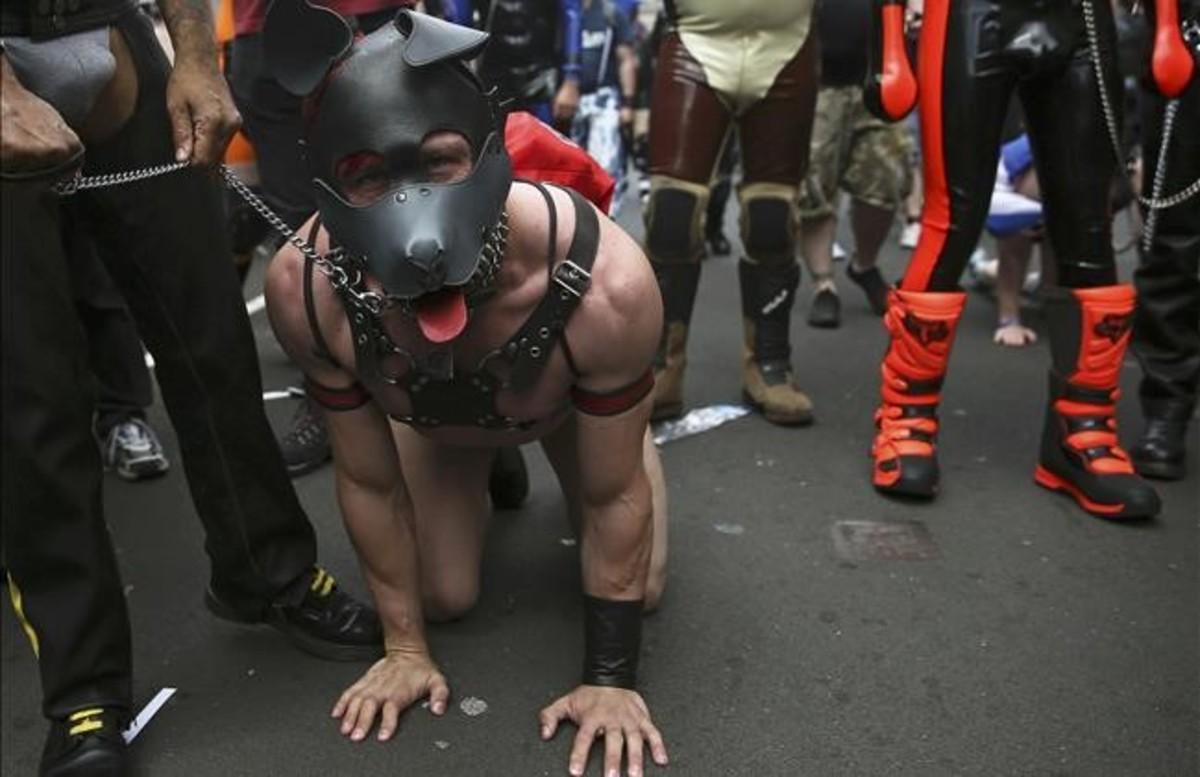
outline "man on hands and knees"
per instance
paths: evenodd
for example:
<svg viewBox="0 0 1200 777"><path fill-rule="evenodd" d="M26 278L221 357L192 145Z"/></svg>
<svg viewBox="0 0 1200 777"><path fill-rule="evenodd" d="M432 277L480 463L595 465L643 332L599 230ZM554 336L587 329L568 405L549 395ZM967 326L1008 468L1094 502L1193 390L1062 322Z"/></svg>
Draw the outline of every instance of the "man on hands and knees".
<svg viewBox="0 0 1200 777"><path fill-rule="evenodd" d="M583 683L541 712L542 737L550 738L564 718L580 727L570 759L571 773L582 775L596 732L606 732L605 773L618 770L625 751L630 774L641 774L645 747L657 763L666 764L666 748L635 685L642 611L656 607L665 579L666 531L662 472L648 432L652 383L650 368L662 324L661 304L651 268L635 242L574 191L513 180L498 106L465 64L482 50L488 35L403 10L393 23L357 41L339 15L306 3L279 2L270 10L265 31L267 61L283 86L306 97L305 145L320 212L305 229L313 252L285 248L269 268L266 293L270 318L281 343L307 374L308 390L329 412L339 503L384 624L387 655L341 695L332 711L346 736L362 741L377 723L379 740L391 738L403 709L427 696L434 715L445 712L450 690L427 645L423 622L462 617L476 602L488 514L488 470L497 448L539 440L555 469L580 536L587 643Z"/></svg>

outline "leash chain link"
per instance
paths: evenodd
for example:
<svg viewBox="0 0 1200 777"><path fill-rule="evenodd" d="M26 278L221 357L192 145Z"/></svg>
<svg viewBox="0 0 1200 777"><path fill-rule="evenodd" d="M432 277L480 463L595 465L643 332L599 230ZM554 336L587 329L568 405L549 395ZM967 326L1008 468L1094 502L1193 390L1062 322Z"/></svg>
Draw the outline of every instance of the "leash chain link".
<svg viewBox="0 0 1200 777"><path fill-rule="evenodd" d="M1120 143L1115 114L1110 101L1101 61L1093 4L1096 0L1084 0L1083 11L1092 65L1097 81L1102 110L1113 151L1119 165L1123 168L1124 162L1120 150ZM1156 211L1173 207L1186 201L1200 193L1200 178L1169 197L1161 197L1161 190L1156 187L1150 199L1138 195L1138 201L1150 211L1147 221L1147 232L1152 238L1151 219ZM1169 101L1164 118L1162 149L1168 146L1179 99ZM1183 37L1200 53L1200 22L1189 21L1183 25ZM1161 174L1165 180L1165 155L1160 152L1160 164L1156 171L1156 185Z"/></svg>
<svg viewBox="0 0 1200 777"><path fill-rule="evenodd" d="M293 230L226 165L221 164L219 171L226 186L237 194L275 230L313 262L337 291L345 291L372 313L377 314L386 306L383 296L374 292L363 290L361 269L348 270L343 260L345 256L343 249L337 248L325 254L320 254ZM189 162L176 162L133 170L84 177L79 172L70 180L55 185L52 190L61 196L71 196L80 191L116 186L172 173L188 166Z"/></svg>

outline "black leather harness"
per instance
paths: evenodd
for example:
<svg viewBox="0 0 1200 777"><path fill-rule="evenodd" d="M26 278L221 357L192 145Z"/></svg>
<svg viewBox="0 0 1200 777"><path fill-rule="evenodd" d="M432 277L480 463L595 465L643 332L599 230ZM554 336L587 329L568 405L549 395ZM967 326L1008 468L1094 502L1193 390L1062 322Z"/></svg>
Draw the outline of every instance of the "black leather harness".
<svg viewBox="0 0 1200 777"><path fill-rule="evenodd" d="M503 390L522 392L533 386L545 367L556 343L561 343L572 373L579 375L563 332L570 318L588 290L599 241L599 221L593 207L578 193L566 188L576 214L576 230L565 260L556 265L557 211L549 191L540 183L529 181L545 198L549 213L548 268L549 281L546 294L518 331L502 346L486 355L474 369L456 372L437 362L437 355L422 360L395 345L383 331L379 318L361 307L361 303L345 290L338 292L347 314L354 344L359 383L343 389L331 389L309 381L309 391L319 403L333 410L354 409L387 388L399 388L408 394L412 408L409 415L391 415L398 421L418 427L468 426L494 430L525 430L542 419L522 420L501 414L496 407L496 395ZM306 258L304 285L306 311L319 356L336 364L319 328L312 296L313 261ZM397 357L409 367L395 378L385 373L383 360Z"/></svg>

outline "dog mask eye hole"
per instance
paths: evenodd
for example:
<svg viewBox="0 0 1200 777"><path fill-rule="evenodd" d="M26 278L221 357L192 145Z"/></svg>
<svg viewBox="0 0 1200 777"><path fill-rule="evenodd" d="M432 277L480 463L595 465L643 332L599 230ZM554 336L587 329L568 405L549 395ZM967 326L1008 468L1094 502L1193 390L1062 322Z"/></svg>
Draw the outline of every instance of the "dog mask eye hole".
<svg viewBox="0 0 1200 777"><path fill-rule="evenodd" d="M339 187L352 204L360 205L368 203L383 195L389 187L390 179L387 162L384 156L375 152L361 151L346 155L335 164L335 176Z"/></svg>

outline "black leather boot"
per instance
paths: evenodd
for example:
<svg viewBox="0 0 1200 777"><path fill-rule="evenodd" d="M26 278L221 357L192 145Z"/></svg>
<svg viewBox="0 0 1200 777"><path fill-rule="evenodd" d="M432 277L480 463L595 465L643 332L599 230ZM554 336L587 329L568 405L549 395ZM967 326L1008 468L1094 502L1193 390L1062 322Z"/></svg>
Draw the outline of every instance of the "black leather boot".
<svg viewBox="0 0 1200 777"><path fill-rule="evenodd" d="M1185 476L1185 467L1187 431L1193 408L1187 402L1180 400L1144 400L1145 426L1143 433L1130 452L1135 468L1143 476L1165 480L1178 480Z"/></svg>
<svg viewBox="0 0 1200 777"><path fill-rule="evenodd" d="M129 774L126 746L121 732L125 724L126 714L118 709L97 707L78 710L63 720L52 721L41 759L39 777L124 777Z"/></svg>
<svg viewBox="0 0 1200 777"><path fill-rule="evenodd" d="M272 601L256 602L241 600L221 590L215 582L210 585L205 595L206 606L216 617L242 624L264 624L279 630L298 648L318 657L336 661L365 661L380 658L384 652L382 627L376 611L342 591L329 573L319 566L314 566L311 571L304 574Z"/></svg>

